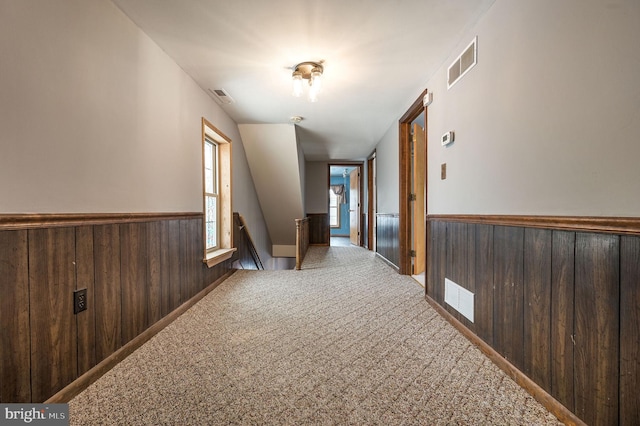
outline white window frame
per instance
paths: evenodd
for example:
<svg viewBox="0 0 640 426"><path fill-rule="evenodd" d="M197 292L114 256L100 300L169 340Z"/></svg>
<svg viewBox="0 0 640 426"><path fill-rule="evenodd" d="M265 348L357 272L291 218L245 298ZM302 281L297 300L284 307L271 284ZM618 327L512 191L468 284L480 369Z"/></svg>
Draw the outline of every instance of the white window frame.
<svg viewBox="0 0 640 426"><path fill-rule="evenodd" d="M329 190L329 217L330 227L335 229L341 227L341 205L338 201L338 197L330 187ZM331 213L332 209L336 209L336 216L337 224L331 224ZM335 201L335 205L332 204L333 201Z"/></svg>

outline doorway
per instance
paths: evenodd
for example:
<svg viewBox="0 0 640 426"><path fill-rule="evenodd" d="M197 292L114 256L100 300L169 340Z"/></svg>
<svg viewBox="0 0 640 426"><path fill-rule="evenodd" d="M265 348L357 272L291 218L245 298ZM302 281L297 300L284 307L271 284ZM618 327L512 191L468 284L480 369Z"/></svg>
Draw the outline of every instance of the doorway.
<svg viewBox="0 0 640 426"><path fill-rule="evenodd" d="M367 161L367 219L366 246L370 251L377 252L376 245L377 245L376 238L377 234L376 229L377 224L376 223L377 202L376 173L376 152L375 150Z"/></svg>
<svg viewBox="0 0 640 426"><path fill-rule="evenodd" d="M424 287L426 282L425 278L426 266L426 196L425 177L426 137L424 125L424 115L420 114L411 124L411 133L410 137L411 149L411 160L410 164L411 170L411 206L410 210L412 231L411 234L412 241L411 248L411 275L415 279Z"/></svg>
<svg viewBox="0 0 640 426"><path fill-rule="evenodd" d="M423 99L427 93L426 89L406 112L400 120L400 231L400 273L414 276L424 287L426 284L427 236L427 145L427 109L423 104Z"/></svg>
<svg viewBox="0 0 640 426"><path fill-rule="evenodd" d="M362 246L362 184L362 163L335 163L329 165L328 201L330 245L335 246Z"/></svg>

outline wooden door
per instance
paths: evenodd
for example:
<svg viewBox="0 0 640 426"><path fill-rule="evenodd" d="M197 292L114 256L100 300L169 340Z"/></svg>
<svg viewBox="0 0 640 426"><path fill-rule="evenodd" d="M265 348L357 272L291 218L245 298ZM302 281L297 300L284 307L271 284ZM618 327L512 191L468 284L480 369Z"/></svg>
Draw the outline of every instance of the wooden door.
<svg viewBox="0 0 640 426"><path fill-rule="evenodd" d="M413 148L412 171L412 193L415 194L415 200L412 207L412 230L413 250L415 251L413 274L417 275L425 272L425 263L426 255L425 248L426 244L425 195L425 131L419 124L413 123Z"/></svg>
<svg viewBox="0 0 640 426"><path fill-rule="evenodd" d="M375 156L368 160L367 165L367 204L368 208L367 213L367 248L372 251L376 252L376 207L376 193L377 191L375 185L375 171L376 159Z"/></svg>
<svg viewBox="0 0 640 426"><path fill-rule="evenodd" d="M350 174L349 199L350 240L351 244L359 245L359 233L360 201L359 191L360 183L360 177L359 168L355 168Z"/></svg>

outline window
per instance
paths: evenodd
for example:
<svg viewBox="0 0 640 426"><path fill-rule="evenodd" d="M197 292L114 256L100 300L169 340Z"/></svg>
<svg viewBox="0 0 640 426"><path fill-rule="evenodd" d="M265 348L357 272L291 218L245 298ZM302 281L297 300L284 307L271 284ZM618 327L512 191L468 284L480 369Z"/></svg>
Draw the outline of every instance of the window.
<svg viewBox="0 0 640 426"><path fill-rule="evenodd" d="M340 228L340 205L338 201L338 197L331 188L329 191L329 209L330 227L335 228Z"/></svg>
<svg viewBox="0 0 640 426"><path fill-rule="evenodd" d="M205 228L205 237L206 251L210 252L218 248L219 236L218 216L219 218L218 187L219 178L218 173L219 168L218 161L218 146L210 137L205 135L204 162L204 170L205 182L204 186L205 210L204 214Z"/></svg>
<svg viewBox="0 0 640 426"><path fill-rule="evenodd" d="M203 220L204 262L210 267L230 258L234 251L232 235L231 177L231 140L204 119L204 117L202 121L203 159L202 163L203 171Z"/></svg>

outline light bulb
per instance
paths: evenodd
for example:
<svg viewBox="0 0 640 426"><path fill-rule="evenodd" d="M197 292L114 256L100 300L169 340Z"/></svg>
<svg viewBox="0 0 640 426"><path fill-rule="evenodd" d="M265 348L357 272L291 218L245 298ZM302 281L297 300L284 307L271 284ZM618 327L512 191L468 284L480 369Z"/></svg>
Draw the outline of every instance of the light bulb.
<svg viewBox="0 0 640 426"><path fill-rule="evenodd" d="M319 93L322 87L322 70L318 67L316 67L312 69L311 74L311 79L310 83L312 87L316 90L317 93Z"/></svg>
<svg viewBox="0 0 640 426"><path fill-rule="evenodd" d="M312 102L317 102L318 98L318 91L315 86L316 85L312 85L309 90L309 101Z"/></svg>
<svg viewBox="0 0 640 426"><path fill-rule="evenodd" d="M292 75L293 83L293 96L298 97L302 96L303 90L303 80L302 75L299 71L295 71Z"/></svg>

